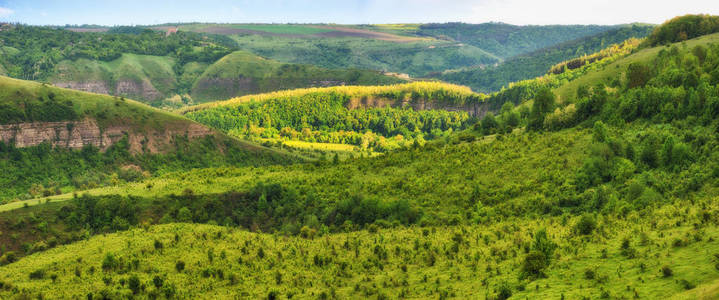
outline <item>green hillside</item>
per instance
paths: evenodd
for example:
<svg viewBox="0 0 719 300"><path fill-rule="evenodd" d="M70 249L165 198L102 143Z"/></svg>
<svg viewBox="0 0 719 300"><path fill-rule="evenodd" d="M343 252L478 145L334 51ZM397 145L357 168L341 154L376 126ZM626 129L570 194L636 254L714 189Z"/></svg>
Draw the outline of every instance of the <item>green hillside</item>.
<svg viewBox="0 0 719 300"><path fill-rule="evenodd" d="M16 78L45 81L66 88L138 99L151 105L169 108L178 108L185 105L229 98L248 94L295 88L349 84L375 85L403 82L403 80L376 72L356 69L327 69L306 65L286 64L237 51L237 43L226 36L185 32L168 35L140 27L125 27L110 28L105 32L76 32L46 27L20 26L7 30L0 31L0 40L4 46L0 49L0 72Z"/></svg>
<svg viewBox="0 0 719 300"><path fill-rule="evenodd" d="M498 23L470 24L457 23L441 24L340 25L256 24L177 24L180 30L185 31L219 34L231 37L241 49L283 62L309 64L330 68L359 68L411 74L415 78L433 73L478 66L488 66L513 57L614 29L614 26L520 26ZM562 60L572 56L563 56Z"/></svg>
<svg viewBox="0 0 719 300"><path fill-rule="evenodd" d="M374 85L400 83L404 80L383 75L377 72L360 70L328 69L308 65L287 64L265 59L246 52L238 51L226 56L209 66L194 82L192 88L192 97L198 102L214 100L223 100L243 95L252 94L297 88L330 86L337 85Z"/></svg>
<svg viewBox="0 0 719 300"><path fill-rule="evenodd" d="M381 86L350 86L293 90L266 94L250 95L225 101L190 107L183 109L187 117L236 137L261 142L266 145L297 150L311 156L318 154L354 154L386 152L446 136L455 131L465 129L476 122L475 114L482 111L483 95L472 93L468 88L440 83L417 82L408 84Z"/></svg>
<svg viewBox="0 0 719 300"><path fill-rule="evenodd" d="M180 116L153 108L132 100L57 88L45 84L0 77L0 165L4 171L0 175L0 201L46 196L99 186L139 180L166 171L231 164L248 165L260 165L287 162L295 160L256 146L236 141Z"/></svg>
<svg viewBox="0 0 719 300"><path fill-rule="evenodd" d="M405 144L379 155L364 153L302 163L245 156L249 161L165 169L147 178L114 182L105 186L0 206L0 298L125 298L396 299L716 299L719 292L719 42L716 33L654 48L649 45L613 46L592 55L561 63L541 77L516 83L491 96L473 93L469 88L434 82L418 82L390 86L313 88L252 95L185 108L178 112L233 135L311 143L305 140L292 140L294 130L320 137L349 130L393 134L392 127L416 126L414 133L425 135L424 126L443 128L430 120L465 122L461 111L471 104L494 109L471 126L469 121L430 141ZM70 118L81 110L38 92L10 117L28 119L53 117L34 108L53 107ZM217 157L205 142L201 152L193 149L162 161L185 165L198 152ZM10 150L2 164L46 156L40 150L21 158ZM671 21L692 24L693 15ZM409 25L390 30L412 30ZM221 147L219 153L236 153ZM168 118L186 119L167 113Z"/></svg>
<svg viewBox="0 0 719 300"><path fill-rule="evenodd" d="M630 26L624 26L593 35L551 46L510 58L496 66L484 67L477 67L444 72L433 76L447 82L466 85L477 91L486 93L500 90L510 83L537 77L547 73L551 66L566 60L585 56L599 51L613 44L620 44L631 38L643 38L650 34L654 26L634 24Z"/></svg>

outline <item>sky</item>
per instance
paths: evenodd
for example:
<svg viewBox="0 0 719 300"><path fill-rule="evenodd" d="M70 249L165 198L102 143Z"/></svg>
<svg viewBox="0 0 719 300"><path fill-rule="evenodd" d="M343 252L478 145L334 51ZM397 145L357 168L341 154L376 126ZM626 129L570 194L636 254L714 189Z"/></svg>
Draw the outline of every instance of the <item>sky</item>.
<svg viewBox="0 0 719 300"><path fill-rule="evenodd" d="M719 15L719 0L507 0L234 0L120 0L0 0L0 22L16 22L37 25L91 24L106 25L144 25L180 22L260 23L323 23L356 24L452 22L482 23L487 22L501 22L520 25L575 24L621 24L637 22L658 24L678 15L701 13Z"/></svg>

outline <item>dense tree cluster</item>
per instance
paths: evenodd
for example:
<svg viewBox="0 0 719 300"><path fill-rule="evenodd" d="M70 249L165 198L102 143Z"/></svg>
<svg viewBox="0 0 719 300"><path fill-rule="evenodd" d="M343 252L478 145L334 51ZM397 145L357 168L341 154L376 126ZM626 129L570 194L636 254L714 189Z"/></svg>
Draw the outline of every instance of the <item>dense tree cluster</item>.
<svg viewBox="0 0 719 300"><path fill-rule="evenodd" d="M146 29L116 29L117 33L82 33L48 27L18 25L9 30L0 31L0 47L9 47L19 50L4 59L9 75L18 78L34 80L44 80L53 70L56 64L63 60L75 60L81 58L85 58L93 60L110 61L117 59L124 53L128 53L177 57L179 69L187 62L191 61L212 62L230 53L231 49L231 44L221 38L213 36L208 39L198 33L180 32L166 37L164 33ZM199 51L197 46L202 46Z"/></svg>
<svg viewBox="0 0 719 300"><path fill-rule="evenodd" d="M405 90L402 86L381 88L378 92L356 95L365 89L372 91L371 87L355 87L359 92L354 92L345 87L306 93L299 91L287 94L279 94L259 102L250 101L237 105L221 105L188 113L188 117L199 122L239 136L270 138L282 138L312 142L351 144L383 152L392 148L386 141L377 137L392 138L396 141L408 141L443 136L448 132L464 129L475 121L465 111L427 110L414 110L410 108L391 108L388 104L401 105L403 101L407 101L409 107L414 103L424 102L433 105L463 105L467 103L478 103L478 95L466 95L443 89L425 90L418 84L416 89ZM350 103L364 101L387 101L387 107L349 109Z"/></svg>
<svg viewBox="0 0 719 300"><path fill-rule="evenodd" d="M673 18L655 29L646 41L649 46L654 46L684 41L701 36L719 32L719 16L703 15L686 15Z"/></svg>

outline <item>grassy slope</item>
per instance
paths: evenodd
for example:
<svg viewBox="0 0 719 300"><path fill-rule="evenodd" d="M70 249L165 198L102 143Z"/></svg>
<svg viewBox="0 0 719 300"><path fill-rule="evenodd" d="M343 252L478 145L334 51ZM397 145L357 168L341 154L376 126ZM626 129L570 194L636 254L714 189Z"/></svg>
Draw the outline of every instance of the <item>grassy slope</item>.
<svg viewBox="0 0 719 300"><path fill-rule="evenodd" d="M344 298L398 295L409 297L430 298L445 294L462 298L483 298L494 295L501 284L509 284L517 298L557 299L563 296L572 299L583 297L598 298L606 291L612 297L656 299L676 294L676 299L699 299L691 295L716 295L716 291L702 287L684 294L680 280L712 286L719 276L714 266L719 246L715 241L719 236L716 226L700 226L700 236L691 224L698 221L697 206L688 201L646 214L632 214L625 219L602 217L597 234L586 237L574 235L571 228L578 218L550 217L539 219L514 219L483 226L414 227L379 230L376 234L365 231L324 235L313 240L256 233L216 226L181 224L163 225L96 237L29 256L15 263L0 268L1 295L18 295L16 288L30 295L44 294L46 298L76 298L106 290L129 294L128 285L119 283L135 274L146 287L144 293L163 292L152 284L152 277L164 278L164 286L174 286L177 296L192 298L240 297L263 298L272 290L283 296L291 294L301 298L318 297L322 292ZM538 228L547 228L551 239L559 244L554 265L547 273L547 278L530 282L518 280L516 274L525 247L532 239L531 234ZM137 259L137 266L104 271L101 264L109 252L127 264ZM627 236L638 253L635 259L628 259L620 253L620 243ZM670 266L674 273L665 279L659 270L663 266ZM44 270L44 279L30 279L29 273ZM177 273L175 265L178 260L186 262L185 270ZM684 246L670 246L677 240L687 241ZM716 200L703 203L716 210ZM592 270L596 278L587 278L587 270ZM155 241L162 243L163 250L155 249ZM656 229L647 229L653 223Z"/></svg>
<svg viewBox="0 0 719 300"><path fill-rule="evenodd" d="M295 88L299 88L322 85L322 81L332 81L335 86L341 83L366 85L396 83L403 82L403 80L383 75L373 71L357 70L328 69L306 65L298 65L286 64L256 56L250 53L242 51L237 51L226 56L211 65L193 82L193 98L198 102L225 99L250 94ZM201 83L215 78L232 80L245 79L250 81L246 87L237 87L237 83L227 86L207 87Z"/></svg>
<svg viewBox="0 0 719 300"><path fill-rule="evenodd" d="M178 115L150 107L142 103L127 99L123 101L111 96L89 93L54 87L35 82L15 79L0 76L0 104L18 105L23 101L34 101L40 96L53 92L58 100L70 100L79 117L89 116L97 119L100 126L119 125L128 125L140 131L144 128L160 129L186 125L192 121ZM101 114L105 117L97 117Z"/></svg>
<svg viewBox="0 0 719 300"><path fill-rule="evenodd" d="M111 94L115 94L118 81L128 80L136 82L149 81L155 89L164 95L169 95L176 83L175 74L172 68L174 63L172 59L168 57L128 54L123 54L122 57L110 62L104 62L95 60L81 59L74 61L65 60L61 62L57 65L55 73L49 80L52 82L97 82L104 83ZM143 98L143 94L139 91L135 93L121 93L122 96L137 98Z"/></svg>
<svg viewBox="0 0 719 300"><path fill-rule="evenodd" d="M645 48L633 54L610 64L601 69L587 74L555 89L554 91L557 96L559 101L570 101L576 97L576 90L580 85L591 86L596 83L608 81L615 78L625 78L624 74L629 64L637 62L646 63L656 56L659 51L668 48L665 46L658 46L660 47ZM685 45L690 48L699 45L719 42L719 34L712 34L689 40L683 43L678 44L681 48Z"/></svg>
<svg viewBox="0 0 719 300"><path fill-rule="evenodd" d="M0 105L8 105L12 107L22 106L26 103L43 103L39 98L46 98L50 94L54 95L55 101L63 103L69 100L77 115L76 121L87 117L96 120L101 129L113 126L122 126L132 132L151 137L158 133L170 131L182 132L195 122L179 115L152 107L129 99L123 100L109 96L82 92L50 86L39 83L14 79L0 76ZM213 141L221 146L211 150L200 147L198 141L191 141L188 145L168 144L169 153L174 154L176 150L196 152L188 155L207 156L213 154L216 161L205 159L206 164L223 165L228 163L246 165L297 161L302 158L283 151L263 147L250 142L233 139L218 131L213 132ZM32 172L41 172L45 169L51 169L51 165L47 167L36 166L37 162L53 160L47 157L37 157L32 150L24 150L28 161L1 161L12 166L2 177L3 184L9 184L19 188L32 182L25 182L39 179L30 177L30 171L24 168L36 167ZM180 162L168 161L163 162L159 155L155 156L147 154L142 159L119 162L117 164L134 164L161 169L165 168L169 170L185 169ZM106 170L88 170L87 174L106 173L106 177L117 171L110 168ZM86 161L79 158L75 165L92 169ZM61 178L66 175L59 171L51 174ZM221 151L232 151L231 156ZM19 176L15 182L13 176ZM8 149L3 155L7 156ZM222 160L224 164L217 163Z"/></svg>
<svg viewBox="0 0 719 300"><path fill-rule="evenodd" d="M539 50L513 57L501 63L497 66L482 68L477 67L471 68L463 68L459 70L449 70L441 74L437 74L437 78L452 83L467 85L480 92L497 91L511 83L544 75L555 64L574 58L600 51L612 44L620 44L631 37L642 38L651 33L652 26L624 26L597 34L550 46Z"/></svg>
<svg viewBox="0 0 719 300"><path fill-rule="evenodd" d="M288 63L310 64L328 68L356 68L377 70L410 74L415 77L424 75L430 72L436 72L468 66L494 63L500 60L496 55L470 45L461 46L453 42L438 40L430 40L415 42L401 43L364 38L352 38L348 37L334 38L309 38L253 35L231 35L241 49L269 58Z"/></svg>

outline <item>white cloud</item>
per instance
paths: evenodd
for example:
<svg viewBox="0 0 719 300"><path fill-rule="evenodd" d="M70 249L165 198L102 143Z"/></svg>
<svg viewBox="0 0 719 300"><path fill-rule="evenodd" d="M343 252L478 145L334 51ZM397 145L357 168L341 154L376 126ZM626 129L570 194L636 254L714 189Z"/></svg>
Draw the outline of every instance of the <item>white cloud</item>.
<svg viewBox="0 0 719 300"><path fill-rule="evenodd" d="M0 7L0 17L7 16L8 16L14 13L14 10L8 8Z"/></svg>

